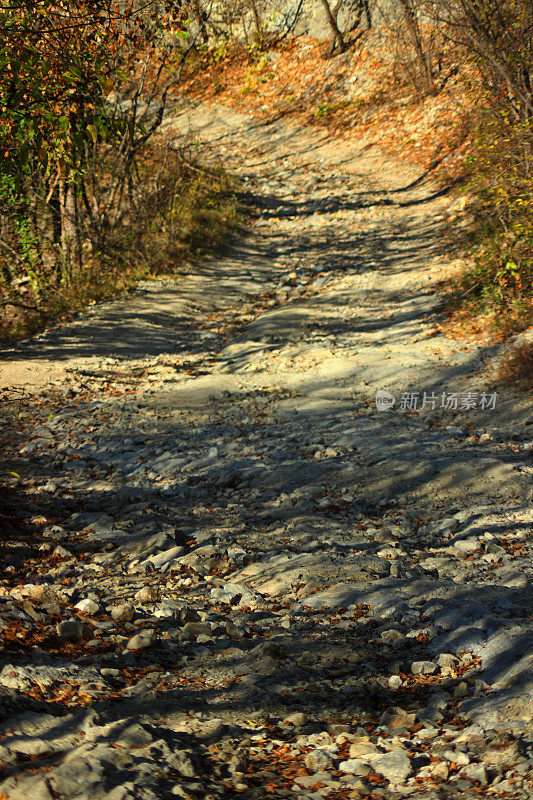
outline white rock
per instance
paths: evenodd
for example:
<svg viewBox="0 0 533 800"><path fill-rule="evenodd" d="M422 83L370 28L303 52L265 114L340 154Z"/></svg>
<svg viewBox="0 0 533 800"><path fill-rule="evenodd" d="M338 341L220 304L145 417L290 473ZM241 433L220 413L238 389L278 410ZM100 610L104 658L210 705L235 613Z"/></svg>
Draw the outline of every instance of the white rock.
<svg viewBox="0 0 533 800"><path fill-rule="evenodd" d="M132 621L134 613L133 607L130 603L126 603L112 608L110 613L113 620L123 622Z"/></svg>
<svg viewBox="0 0 533 800"><path fill-rule="evenodd" d="M160 569L176 559L183 553L184 548L180 546L175 546L155 555L151 556L141 564L151 564L156 569Z"/></svg>
<svg viewBox="0 0 533 800"><path fill-rule="evenodd" d="M412 770L411 764L408 756L406 752L402 750L397 750L391 752L370 757L370 761L371 765L376 772L383 775L391 784L398 784L402 782L411 774Z"/></svg>
<svg viewBox="0 0 533 800"><path fill-rule="evenodd" d="M300 712L295 712L287 716L284 720L283 720L285 724L292 725L296 727L303 727L307 721L307 717L304 713Z"/></svg>
<svg viewBox="0 0 533 800"><path fill-rule="evenodd" d="M419 674L426 675L432 674L438 671L438 666L435 662L429 661L418 661L412 663L411 668L411 673L415 675Z"/></svg>
<svg viewBox="0 0 533 800"><path fill-rule="evenodd" d="M378 747L369 741L357 741L351 744L349 752L350 759L363 759L368 756L372 755L376 755L381 752Z"/></svg>
<svg viewBox="0 0 533 800"><path fill-rule="evenodd" d="M305 761L306 767L314 772L325 770L332 767L333 763L333 757L323 749L317 749L307 754Z"/></svg>
<svg viewBox="0 0 533 800"><path fill-rule="evenodd" d="M127 649L131 651L135 651L142 650L150 646L153 642L155 638L155 631L151 629L146 629L133 636L128 642Z"/></svg>
<svg viewBox="0 0 533 800"><path fill-rule="evenodd" d="M156 588L152 586L144 586L134 595L135 599L141 602L153 602L157 601L158 597L158 592Z"/></svg>
<svg viewBox="0 0 533 800"><path fill-rule="evenodd" d="M100 609L99 604L93 600L89 598L85 598L78 602L74 607L81 612L89 615L93 615L97 613Z"/></svg>

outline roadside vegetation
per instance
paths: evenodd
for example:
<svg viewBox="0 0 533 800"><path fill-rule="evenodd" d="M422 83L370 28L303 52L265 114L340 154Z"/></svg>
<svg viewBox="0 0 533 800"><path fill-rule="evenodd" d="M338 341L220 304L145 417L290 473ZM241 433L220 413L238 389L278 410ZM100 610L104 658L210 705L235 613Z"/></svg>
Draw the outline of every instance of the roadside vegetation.
<svg viewBox="0 0 533 800"><path fill-rule="evenodd" d="M105 2L98 0L9 0L0 11L0 24L3 34L0 51L0 335L5 338L28 333L67 316L88 303L121 292L143 276L174 271L188 256L218 244L236 222L237 213L231 181L219 167L205 169L187 144L160 132L170 91L179 83L183 67L196 42L188 14L180 2Z"/></svg>
<svg viewBox="0 0 533 800"><path fill-rule="evenodd" d="M475 318L503 339L532 325L533 243L532 145L533 137L530 122L516 119L510 123L508 114L498 118L486 116L478 126L466 166L466 188L471 196L471 208L474 218L474 245L470 252L469 266L454 284L451 296L451 304L457 324Z"/></svg>

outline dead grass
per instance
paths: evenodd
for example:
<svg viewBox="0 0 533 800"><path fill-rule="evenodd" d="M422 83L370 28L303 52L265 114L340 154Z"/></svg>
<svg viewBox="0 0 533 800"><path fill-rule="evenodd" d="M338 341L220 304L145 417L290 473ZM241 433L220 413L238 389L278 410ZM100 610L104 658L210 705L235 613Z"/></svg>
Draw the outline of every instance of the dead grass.
<svg viewBox="0 0 533 800"><path fill-rule="evenodd" d="M461 290L462 285L461 278L457 278L452 281L448 281L444 291L449 316L441 326L443 332L452 338L468 340L484 340L487 344L503 342L518 332L526 330L531 324L533 319L533 300L525 300L515 304L509 304L505 307L497 307L488 305L482 301L471 301L465 299ZM465 274L470 269L466 265Z"/></svg>
<svg viewBox="0 0 533 800"><path fill-rule="evenodd" d="M494 383L499 384L510 385L533 392L533 342L529 342L512 348L500 365L494 377Z"/></svg>

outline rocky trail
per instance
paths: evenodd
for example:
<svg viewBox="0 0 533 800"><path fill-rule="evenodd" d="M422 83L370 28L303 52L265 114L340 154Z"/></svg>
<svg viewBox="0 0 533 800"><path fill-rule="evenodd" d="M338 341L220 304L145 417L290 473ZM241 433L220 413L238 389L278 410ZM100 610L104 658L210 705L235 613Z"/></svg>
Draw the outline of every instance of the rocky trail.
<svg viewBox="0 0 533 800"><path fill-rule="evenodd" d="M448 339L439 327L442 310L435 286L447 268L446 247L459 228L456 201L370 148L277 121L267 125L225 109L200 106L175 109L166 119L167 132L188 130L207 154L218 154L241 179L241 197L254 221L220 256L206 259L176 279L145 282L132 297L95 307L83 316L3 352L2 386L30 386L29 400L4 388L5 425L16 418L26 433L8 462L24 495L19 528L6 526L0 590L3 667L0 673L0 797L12 800L161 800L168 798L427 799L532 797L531 564L533 413L526 397L489 388L487 368L497 349ZM376 391L391 392L396 402L388 411L376 408Z"/></svg>

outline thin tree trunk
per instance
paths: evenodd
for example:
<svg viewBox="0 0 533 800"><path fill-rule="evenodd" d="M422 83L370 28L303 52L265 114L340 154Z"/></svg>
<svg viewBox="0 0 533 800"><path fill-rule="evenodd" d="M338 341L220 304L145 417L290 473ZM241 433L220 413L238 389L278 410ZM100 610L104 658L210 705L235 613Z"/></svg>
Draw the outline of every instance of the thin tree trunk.
<svg viewBox="0 0 533 800"><path fill-rule="evenodd" d="M367 28L370 30L372 27L372 16L370 7L369 0L362 0L362 2L367 22Z"/></svg>
<svg viewBox="0 0 533 800"><path fill-rule="evenodd" d="M428 93L433 90L433 76L429 59L422 46L421 34L415 12L412 5L411 0L400 0L406 23L424 79L425 87Z"/></svg>
<svg viewBox="0 0 533 800"><path fill-rule="evenodd" d="M52 229L52 243L59 246L61 239L61 208L60 197L59 180L52 187L48 199L48 205L51 213Z"/></svg>
<svg viewBox="0 0 533 800"><path fill-rule="evenodd" d="M344 52L346 50L346 46L343 35L338 26L335 16L330 7L328 0L320 0L323 6L327 16L329 24L331 28L333 36L331 50L332 55L335 51L337 45L340 53Z"/></svg>
<svg viewBox="0 0 533 800"><path fill-rule="evenodd" d="M46 225L43 212L40 213L39 202L39 186L34 179L33 181L31 201L31 219L34 238L38 261L38 266L37 275L41 276L43 273L44 260L43 253L43 229ZM34 277L31 282L33 287L35 298L39 299L40 290L38 278Z"/></svg>
<svg viewBox="0 0 533 800"><path fill-rule="evenodd" d="M350 32L356 31L357 29L361 27L363 20L363 14L366 18L366 27L369 31L372 26L372 21L371 12L368 0L358 0L357 7L357 17L352 23L350 27Z"/></svg>
<svg viewBox="0 0 533 800"><path fill-rule="evenodd" d="M205 22L204 13L201 8L199 0L194 3L194 12L196 16L200 32L202 36L205 45L207 45L209 41L209 37L207 29Z"/></svg>
<svg viewBox="0 0 533 800"><path fill-rule="evenodd" d="M257 40L260 44L263 38L263 33L262 22L260 14L258 10L256 0L251 0L252 10L256 31Z"/></svg>
<svg viewBox="0 0 533 800"><path fill-rule="evenodd" d="M60 204L61 234L61 248L63 267L63 276L70 277L71 260L76 243L75 217L76 215L74 191L74 185L61 177L59 186Z"/></svg>
<svg viewBox="0 0 533 800"><path fill-rule="evenodd" d="M75 236L75 259L78 272L81 273L83 266L83 243L81 219L81 199L77 187L75 187L73 192L74 198L74 212L75 216L74 220Z"/></svg>
<svg viewBox="0 0 533 800"><path fill-rule="evenodd" d="M4 282L10 288L13 281L13 276L8 264L13 262L13 255L16 255L15 251L5 242L3 240L7 226L3 217L4 216L0 216L1 225L0 236L0 245L2 245L5 250L9 252L11 256L9 260L0 254L0 272Z"/></svg>
<svg viewBox="0 0 533 800"><path fill-rule="evenodd" d="M246 14L242 14L242 24L245 42L247 49L249 46L249 41L248 30L247 25Z"/></svg>

